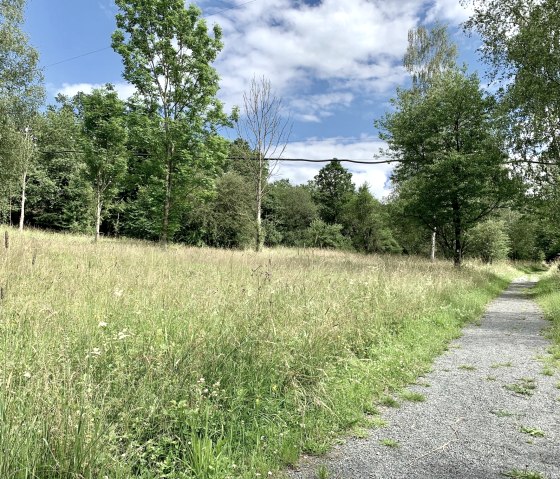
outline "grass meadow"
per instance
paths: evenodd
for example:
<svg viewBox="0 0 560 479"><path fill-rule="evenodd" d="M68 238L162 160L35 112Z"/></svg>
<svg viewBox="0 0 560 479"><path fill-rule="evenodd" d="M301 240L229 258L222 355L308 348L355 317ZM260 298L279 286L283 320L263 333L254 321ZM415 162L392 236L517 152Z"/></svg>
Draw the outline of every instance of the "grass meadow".
<svg viewBox="0 0 560 479"><path fill-rule="evenodd" d="M398 257L365 256L320 250L271 250L260 253L201 249L107 240L94 245L88 237L9 230L9 249L0 244L0 477L8 479L230 478L281 477L283 467L296 462L301 452L322 453L345 431L381 422L375 408L430 368L431 362L460 331L462 325L479 317L488 301L499 293L516 272L511 266L468 264L459 271L449 263Z"/></svg>
<svg viewBox="0 0 560 479"><path fill-rule="evenodd" d="M550 365L560 370L560 263L556 262L547 273L545 273L537 284L533 291L535 298L542 308L546 316L551 322L551 327L549 331L549 336L553 342L553 346L551 349L551 356L546 360L553 364Z"/></svg>

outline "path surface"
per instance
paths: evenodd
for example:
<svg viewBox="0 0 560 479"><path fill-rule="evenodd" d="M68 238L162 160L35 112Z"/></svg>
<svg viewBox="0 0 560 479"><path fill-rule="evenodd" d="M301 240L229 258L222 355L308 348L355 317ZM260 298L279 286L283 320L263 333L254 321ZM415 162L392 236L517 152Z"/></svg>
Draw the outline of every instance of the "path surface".
<svg viewBox="0 0 560 479"><path fill-rule="evenodd" d="M537 357L545 355L550 343L540 334L548 325L537 306L525 294L532 283L522 279L516 281L488 308L481 325L468 327L461 338L453 342L448 352L437 359L431 372L410 389L424 394L427 401L419 403L402 402L399 409L384 408L382 415L389 423L388 427L372 431L369 438L364 440L352 439L322 458L303 458L297 470L289 473L292 478L302 479L316 478L319 466L326 465L330 479L470 479L503 478L502 473L514 470L539 471L545 479L560 479L560 390L555 387L560 379L558 372L553 377L542 375L543 363ZM535 437L520 431L522 427L542 431L545 437ZM379 444L383 438L399 441L399 448L392 448ZM518 384L518 393L505 387Z"/></svg>

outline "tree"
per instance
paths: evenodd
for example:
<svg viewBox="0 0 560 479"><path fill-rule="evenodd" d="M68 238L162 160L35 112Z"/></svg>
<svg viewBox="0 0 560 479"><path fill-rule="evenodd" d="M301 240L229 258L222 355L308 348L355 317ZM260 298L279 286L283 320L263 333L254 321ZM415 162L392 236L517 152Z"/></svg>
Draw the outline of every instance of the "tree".
<svg viewBox="0 0 560 479"><path fill-rule="evenodd" d="M162 194L151 197L162 205L160 240L166 244L180 223L180 207L188 198L189 192L180 188L191 181L200 184L200 171L212 170L217 160L225 158L225 142L217 138L216 129L228 122L216 97L218 89L218 75L211 65L222 47L220 28L216 25L210 35L198 8L193 5L186 8L183 0L115 0L120 12L116 17L118 29L113 34L112 47L121 55L124 65L124 78L135 86L140 97L146 104L146 111L152 115L160 133L149 135L153 142L148 146L149 154L157 158L160 167L152 184L160 184L163 189ZM191 185L191 194L196 185Z"/></svg>
<svg viewBox="0 0 560 479"><path fill-rule="evenodd" d="M284 116L281 99L273 92L271 82L263 76L259 79L253 77L249 90L243 94L243 106L240 118L237 122L237 132L240 138L245 141L248 148L239 150L245 153L244 161L248 162L254 186L256 219L255 234L255 248L257 252L261 250L264 239L262 224L262 203L268 187L268 182L275 172L277 164L276 159L281 157L285 150L288 142L291 130L291 121Z"/></svg>
<svg viewBox="0 0 560 479"><path fill-rule="evenodd" d="M287 246L301 245L304 241L305 231L318 216L318 207L314 202L310 188L305 185L291 185L289 181L285 179L274 182L270 186L269 193L263 206L264 216L267 229L267 244L283 244ZM274 240L270 233L276 232Z"/></svg>
<svg viewBox="0 0 560 479"><path fill-rule="evenodd" d="M349 237L354 248L358 251L370 254L375 253L400 253L402 249L394 238L392 233L388 225L388 220L383 210L383 205L370 194L366 183L360 187L356 193L345 206L343 216L343 225L347 236Z"/></svg>
<svg viewBox="0 0 560 479"><path fill-rule="evenodd" d="M340 224L342 221L342 217L345 204L349 201L355 190L352 180L352 174L346 169L341 164L337 159L334 159L323 167L314 178L315 193L315 199L319 206L320 216L323 221L328 224Z"/></svg>
<svg viewBox="0 0 560 479"><path fill-rule="evenodd" d="M59 95L56 99L58 104L49 106L41 116L36 128L37 144L39 152L28 186L29 193L28 218L30 223L37 227L83 233L91 229L92 224L89 205L92 201L92 189L85 178L85 169L84 156L81 152L81 126L72 102L69 98Z"/></svg>
<svg viewBox="0 0 560 479"><path fill-rule="evenodd" d="M342 233L342 225L338 224L328 224L318 218L311 223L305 232L304 240L305 239L304 245L310 247L334 249L350 247L348 240Z"/></svg>
<svg viewBox="0 0 560 479"><path fill-rule="evenodd" d="M242 176L234 172L227 172L217 181L216 196L210 204L211 208L209 216L210 222L206 243L212 246L231 248L241 248L249 246L252 242L254 229L254 205L251 199L252 185Z"/></svg>
<svg viewBox="0 0 560 479"><path fill-rule="evenodd" d="M509 115L509 145L520 161L531 161L540 166L539 170L548 170L551 165L558 169L560 162L560 80L560 10L557 0L465 0L464 3L474 4L474 14L466 24L467 29L479 33L483 40L482 56L492 67L492 77L501 82L500 94L504 108Z"/></svg>
<svg viewBox="0 0 560 479"><path fill-rule="evenodd" d="M94 90L89 94L79 93L74 100L81 120L82 132L82 143L86 168L85 173L95 192L95 241L99 240L101 221L104 210L110 206L120 188L120 184L126 172L127 161L126 152L127 133L125 123L125 105L119 98L113 86L108 84L103 88Z"/></svg>
<svg viewBox="0 0 560 479"><path fill-rule="evenodd" d="M506 156L502 148L503 142L493 115L495 103L491 97L484 96L477 75L468 75L462 70L455 69L444 72L436 77L424 95L418 95L414 89L399 91L393 103L395 110L377 122L381 138L389 143L388 157L400 162L393 172L392 179L408 214L416 217L432 230L436 228L441 232L440 241L452 251L455 265L461 266L464 249L464 234L493 211L508 204L513 194L515 184L504 164Z"/></svg>
<svg viewBox="0 0 560 479"><path fill-rule="evenodd" d="M413 87L418 89L424 91L428 88L432 80L444 71L456 67L457 49L455 44L449 42L447 27L443 25L437 24L432 29L428 29L424 26L420 26L415 29L408 30L408 46L403 61L405 67L412 77Z"/></svg>
<svg viewBox="0 0 560 479"><path fill-rule="evenodd" d="M403 64L412 77L413 88L419 94L425 94L434 80L446 70L456 68L457 46L449 41L447 27L443 25L437 24L433 28L429 29L424 26L409 30L407 51L403 59ZM434 262L436 253L436 241L437 231L434 227L431 233L431 248L430 257Z"/></svg>
<svg viewBox="0 0 560 479"><path fill-rule="evenodd" d="M471 229L468 234L468 249L471 256L478 257L485 263L491 263L498 260L503 260L507 258L511 248L510 240L506 230L506 225L504 221L490 218L478 224Z"/></svg>
<svg viewBox="0 0 560 479"><path fill-rule="evenodd" d="M28 175L34 155L34 143L31 128L38 109L44 99L44 90L42 84L42 75L38 65L38 52L28 44L28 38L21 29L24 17L25 0L0 0L0 115L9 117L13 133L17 132L21 137L18 141L10 142L11 147L18 147L18 154L5 155L4 159L10 157L12 161L10 166L15 167L19 175L21 183L21 195L19 228L23 229L25 215L26 191Z"/></svg>

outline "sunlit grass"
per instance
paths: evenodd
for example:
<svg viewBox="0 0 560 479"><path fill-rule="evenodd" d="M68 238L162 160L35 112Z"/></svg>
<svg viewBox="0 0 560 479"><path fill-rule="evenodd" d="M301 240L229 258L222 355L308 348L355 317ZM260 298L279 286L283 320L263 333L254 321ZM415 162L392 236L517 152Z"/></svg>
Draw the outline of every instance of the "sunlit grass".
<svg viewBox="0 0 560 479"><path fill-rule="evenodd" d="M548 375L553 375L555 370L560 370L560 272L559 263L555 263L551 267L549 271L545 274L533 290L533 294L536 299L544 311L546 316L551 322L551 327L548 334L553 343L551 350L551 355L545 359L545 365L542 373Z"/></svg>
<svg viewBox="0 0 560 479"><path fill-rule="evenodd" d="M468 265L460 271L444 261L434 263L410 258L366 256L315 250L276 250L259 253L173 247L165 248L139 242L105 240L94 246L89 238L10 230L10 248L0 247L0 336L0 477L18 478L162 478L215 478L264 476L285 464L296 461L301 451L323 452L342 431L365 424L364 413L389 393L398 391L428 369L432 359L458 334L464 322L478 318L488 300L496 295L514 274L512 267Z"/></svg>

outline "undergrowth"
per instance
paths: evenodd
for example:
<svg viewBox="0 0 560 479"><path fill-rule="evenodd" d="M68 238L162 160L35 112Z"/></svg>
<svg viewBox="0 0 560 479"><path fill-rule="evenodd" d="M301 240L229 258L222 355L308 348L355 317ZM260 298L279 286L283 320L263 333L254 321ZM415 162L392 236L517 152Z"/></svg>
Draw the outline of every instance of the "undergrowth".
<svg viewBox="0 0 560 479"><path fill-rule="evenodd" d="M10 248L0 250L0 385L0 478L190 478L209 479L274 475L284 465L295 462L301 452L323 452L344 430L368 424L363 412L372 412L380 399L395 393L430 368L430 363L460 331L465 322L478 318L489 300L502 290L514 273L510 266L467 265L459 271L448 263L396 257L365 256L314 250L279 250L256 253L170 247L166 249L140 243L106 240L94 245L87 238L10 230Z"/></svg>

